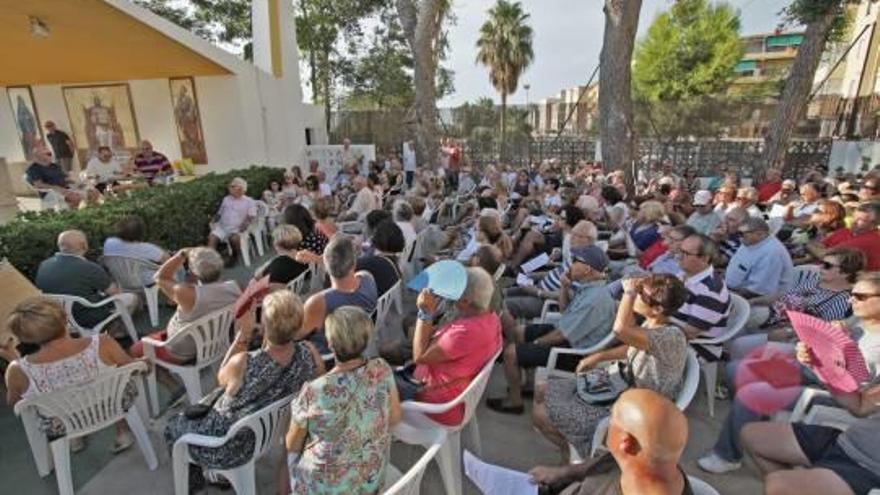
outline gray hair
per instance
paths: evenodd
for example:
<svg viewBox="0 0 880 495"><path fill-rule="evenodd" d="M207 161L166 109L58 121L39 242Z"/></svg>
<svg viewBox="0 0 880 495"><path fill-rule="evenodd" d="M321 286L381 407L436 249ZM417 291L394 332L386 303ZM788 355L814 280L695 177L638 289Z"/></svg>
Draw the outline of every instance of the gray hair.
<svg viewBox="0 0 880 495"><path fill-rule="evenodd" d="M239 186L241 187L243 192L247 192L247 184L246 180L240 177L235 177L230 181L229 186Z"/></svg>
<svg viewBox="0 0 880 495"><path fill-rule="evenodd" d="M471 306L483 311L489 309L495 288L492 276L484 269L480 267L470 267L466 269L467 273L467 286L461 298L469 302Z"/></svg>
<svg viewBox="0 0 880 495"><path fill-rule="evenodd" d="M60 233L57 239L57 245L59 252L69 254L84 255L88 249L88 244L86 234L79 230L68 230Z"/></svg>
<svg viewBox="0 0 880 495"><path fill-rule="evenodd" d="M348 275L355 269L356 263L356 252L352 236L341 234L336 234L331 238L324 251L323 256L323 260L326 268L331 277L336 278L342 278Z"/></svg>
<svg viewBox="0 0 880 495"><path fill-rule="evenodd" d="M224 265L223 259L219 253L213 249L205 247L198 247L189 251L188 256L189 269L198 279L201 283L210 283L215 282L220 279Z"/></svg>
<svg viewBox="0 0 880 495"><path fill-rule="evenodd" d="M368 345L371 335L374 330L371 318L362 308L354 306L342 306L326 316L324 324L325 332L328 344L336 358L337 362L344 362L360 357Z"/></svg>
<svg viewBox="0 0 880 495"><path fill-rule="evenodd" d="M393 207L393 215L395 221L407 222L411 220L414 214L413 207L405 200L398 199L394 202Z"/></svg>
<svg viewBox="0 0 880 495"><path fill-rule="evenodd" d="M759 231L769 233L770 231L768 223L764 220L760 218L754 217L748 217L742 222L741 226L745 228L750 231Z"/></svg>

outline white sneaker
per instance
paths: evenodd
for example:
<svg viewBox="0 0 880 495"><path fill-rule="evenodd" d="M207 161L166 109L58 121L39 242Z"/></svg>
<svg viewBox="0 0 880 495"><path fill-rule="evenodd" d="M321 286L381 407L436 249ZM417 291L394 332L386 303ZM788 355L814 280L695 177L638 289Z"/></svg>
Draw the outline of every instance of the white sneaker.
<svg viewBox="0 0 880 495"><path fill-rule="evenodd" d="M722 474L737 470L741 468L742 462L728 461L722 458L713 451L698 459L697 463L699 467L705 471L716 474Z"/></svg>

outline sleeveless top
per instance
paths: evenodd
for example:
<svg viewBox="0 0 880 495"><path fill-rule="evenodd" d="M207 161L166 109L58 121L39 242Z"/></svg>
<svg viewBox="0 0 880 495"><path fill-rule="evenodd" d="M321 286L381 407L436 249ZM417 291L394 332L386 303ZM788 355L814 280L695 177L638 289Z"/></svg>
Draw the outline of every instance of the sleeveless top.
<svg viewBox="0 0 880 495"><path fill-rule="evenodd" d="M19 364L20 368L29 380L28 388L22 395L23 399L85 382L96 377L102 371L113 367L103 363L98 355L99 343L99 335L94 335L89 344L83 351L59 360L45 363L31 363L27 356L20 359Z"/></svg>
<svg viewBox="0 0 880 495"><path fill-rule="evenodd" d="M212 312L235 303L242 292L234 280L195 286L196 298L192 310L188 312L184 311L179 307L170 320L166 328L167 340L172 337L187 324L196 320ZM195 356L195 344L192 340L187 338L171 347L169 351L184 361Z"/></svg>
<svg viewBox="0 0 880 495"><path fill-rule="evenodd" d="M375 310L378 296L376 284L372 276L365 274L358 274L357 277L360 283L357 289L352 292L343 292L333 288L325 289L323 293L325 304L326 314L330 314L338 308L345 306L352 306L359 307L369 314Z"/></svg>

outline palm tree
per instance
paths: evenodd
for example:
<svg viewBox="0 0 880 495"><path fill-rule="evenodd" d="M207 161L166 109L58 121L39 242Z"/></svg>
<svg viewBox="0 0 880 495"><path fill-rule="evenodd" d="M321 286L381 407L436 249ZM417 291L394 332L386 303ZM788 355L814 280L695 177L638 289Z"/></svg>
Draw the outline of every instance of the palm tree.
<svg viewBox="0 0 880 495"><path fill-rule="evenodd" d="M506 112L507 96L515 92L521 75L531 63L534 57L532 45L533 30L527 23L530 15L524 12L520 3L500 0L488 11L488 20L481 26L479 39L476 44L477 52L476 62L488 67L491 84L501 95L501 142L503 151L506 131Z"/></svg>

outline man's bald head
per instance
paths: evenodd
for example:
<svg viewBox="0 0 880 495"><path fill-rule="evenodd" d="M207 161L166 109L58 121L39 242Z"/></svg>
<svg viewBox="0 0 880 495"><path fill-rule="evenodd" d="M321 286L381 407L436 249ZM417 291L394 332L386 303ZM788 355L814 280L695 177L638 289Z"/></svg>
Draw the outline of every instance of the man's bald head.
<svg viewBox="0 0 880 495"><path fill-rule="evenodd" d="M657 393L646 389L632 389L622 393L612 408L607 443L609 449L623 470L628 465L636 464L648 470L678 463L687 442L688 426L686 418L673 402Z"/></svg>
<svg viewBox="0 0 880 495"><path fill-rule="evenodd" d="M596 226L592 222L585 220L581 220L572 228L571 235L571 247L574 248L588 246L594 244L597 239L598 234Z"/></svg>
<svg viewBox="0 0 880 495"><path fill-rule="evenodd" d="M78 230L68 230L59 234L57 241L59 252L68 254L83 255L88 251L88 246L87 239L84 233Z"/></svg>

